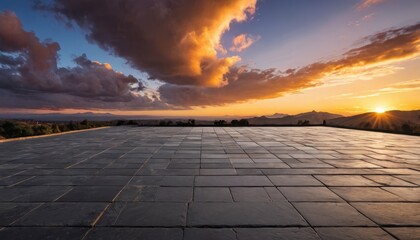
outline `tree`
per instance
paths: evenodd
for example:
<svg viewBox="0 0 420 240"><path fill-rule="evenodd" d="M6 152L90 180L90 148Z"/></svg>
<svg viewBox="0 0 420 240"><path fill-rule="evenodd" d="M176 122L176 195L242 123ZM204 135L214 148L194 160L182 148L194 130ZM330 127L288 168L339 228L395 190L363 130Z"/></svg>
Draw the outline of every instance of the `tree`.
<svg viewBox="0 0 420 240"><path fill-rule="evenodd" d="M187 122L188 126L194 126L195 124L195 119L188 119L188 124Z"/></svg>
<svg viewBox="0 0 420 240"><path fill-rule="evenodd" d="M297 124L297 125L302 126L306 126L310 125L310 121L308 120L299 120Z"/></svg>
<svg viewBox="0 0 420 240"><path fill-rule="evenodd" d="M227 122L224 120L215 120L214 123L214 125L218 126L222 126L226 124Z"/></svg>
<svg viewBox="0 0 420 240"><path fill-rule="evenodd" d="M413 128L409 125L411 124L405 123L401 126L402 131L407 132L412 132L413 130Z"/></svg>
<svg viewBox="0 0 420 240"><path fill-rule="evenodd" d="M88 120L86 119L81 122L79 123L82 125L87 127L89 124Z"/></svg>
<svg viewBox="0 0 420 240"><path fill-rule="evenodd" d="M249 121L246 119L241 119L240 121L239 119L238 125L241 126L249 126Z"/></svg>
<svg viewBox="0 0 420 240"><path fill-rule="evenodd" d="M239 121L235 119L231 121L231 125L234 126L238 126L239 125Z"/></svg>
<svg viewBox="0 0 420 240"><path fill-rule="evenodd" d="M61 131L58 124L53 124L51 128L52 128L52 132L55 133L60 133Z"/></svg>

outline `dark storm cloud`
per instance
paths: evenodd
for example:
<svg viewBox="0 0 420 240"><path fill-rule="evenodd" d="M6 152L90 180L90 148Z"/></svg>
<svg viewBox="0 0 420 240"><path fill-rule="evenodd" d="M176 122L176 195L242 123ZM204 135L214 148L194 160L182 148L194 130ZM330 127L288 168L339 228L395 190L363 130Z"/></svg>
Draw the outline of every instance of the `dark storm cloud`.
<svg viewBox="0 0 420 240"><path fill-rule="evenodd" d="M153 96L147 96L141 93L144 88L142 82L132 76L114 71L110 65L89 60L85 54L75 58L76 67L68 68L57 68L57 52L60 48L59 44L51 41L41 42L34 33L23 30L21 22L13 12L1 12L0 17L0 87L3 91L2 98L2 105L6 107L7 103L14 105L20 102L24 102L29 106L38 103L43 103L38 107L43 107L49 104L58 107L84 107L88 108L98 106L105 108L113 106L102 103L111 102L118 106L117 102L132 102L138 104L127 104L132 108L141 107L165 107L165 104L156 102ZM18 101L12 97L23 98ZM34 101L29 101L24 98L29 98ZM4 99L8 95L10 100ZM20 105L25 108L25 103Z"/></svg>

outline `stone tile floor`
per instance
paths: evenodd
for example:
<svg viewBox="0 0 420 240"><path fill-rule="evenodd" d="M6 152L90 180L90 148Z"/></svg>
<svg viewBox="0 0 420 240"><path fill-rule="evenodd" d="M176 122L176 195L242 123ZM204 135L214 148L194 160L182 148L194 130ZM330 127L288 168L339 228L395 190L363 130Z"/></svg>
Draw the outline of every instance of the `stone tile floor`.
<svg viewBox="0 0 420 240"><path fill-rule="evenodd" d="M246 128L180 127L113 127L105 129L0 144L0 239L175 239L237 239L241 240L308 239L420 239L420 137L321 127L250 127Z"/></svg>

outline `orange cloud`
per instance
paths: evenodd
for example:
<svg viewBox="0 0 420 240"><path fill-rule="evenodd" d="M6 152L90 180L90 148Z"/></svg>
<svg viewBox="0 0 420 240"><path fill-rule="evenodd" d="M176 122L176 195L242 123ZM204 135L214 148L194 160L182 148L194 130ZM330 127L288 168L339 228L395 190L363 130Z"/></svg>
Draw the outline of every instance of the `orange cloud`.
<svg viewBox="0 0 420 240"><path fill-rule="evenodd" d="M241 102L252 99L264 99L277 97L311 87L322 85L325 79L332 75L348 74L368 67L372 67L396 61L400 61L418 56L420 51L420 24L418 24L402 28L394 29L376 34L365 39L367 43L360 47L350 50L337 59L325 62L316 62L299 69L290 69L284 72L274 69L261 70L257 69L250 69L246 67L233 67L227 76L228 81L225 86L218 88L209 88L189 86L179 86L168 84L161 86L159 90L162 99L168 103L180 106L222 105L228 103Z"/></svg>
<svg viewBox="0 0 420 240"><path fill-rule="evenodd" d="M150 78L177 85L194 85L215 87L225 85L224 76L234 64L241 59L236 56L217 58L217 50L223 50L220 44L220 40L223 33L228 30L231 23L244 21L255 13L256 0L214 1L181 0L177 1L164 0L156 1L126 1L122 3L112 0L93 1L79 0L57 0L50 4L37 7L50 10L67 19L75 22L87 31L89 39L95 42L100 46L128 60L134 67L149 74Z"/></svg>
<svg viewBox="0 0 420 240"><path fill-rule="evenodd" d="M370 6L378 4L384 1L385 0L361 0L356 6L357 9L359 10L363 10L369 8Z"/></svg>
<svg viewBox="0 0 420 240"><path fill-rule="evenodd" d="M232 44L232 45L229 50L233 52L240 52L246 49L259 39L258 37L254 37L250 35L246 34L240 34L233 39Z"/></svg>

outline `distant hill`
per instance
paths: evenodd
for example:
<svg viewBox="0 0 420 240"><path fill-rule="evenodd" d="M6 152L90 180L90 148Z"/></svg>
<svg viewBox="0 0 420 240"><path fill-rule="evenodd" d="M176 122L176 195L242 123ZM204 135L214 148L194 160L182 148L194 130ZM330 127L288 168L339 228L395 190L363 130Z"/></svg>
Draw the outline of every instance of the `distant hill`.
<svg viewBox="0 0 420 240"><path fill-rule="evenodd" d="M286 114L280 113L275 113L275 114L268 116L265 117L270 118L282 118L290 115Z"/></svg>
<svg viewBox="0 0 420 240"><path fill-rule="evenodd" d="M420 133L420 110L406 111L402 111L394 110L378 114L374 112L365 113L349 117L342 117L334 119L327 120L327 125L334 126L341 126L346 127L367 129L386 130L390 131L413 132Z"/></svg>
<svg viewBox="0 0 420 240"><path fill-rule="evenodd" d="M313 112L308 112L295 115L287 115L283 117L277 118L266 117L266 116L250 118L248 120L251 125L297 125L305 121L309 121L308 123L309 125L318 124L322 124L324 120L327 120L336 118L343 117L342 115L325 112L321 112L311 111Z"/></svg>

